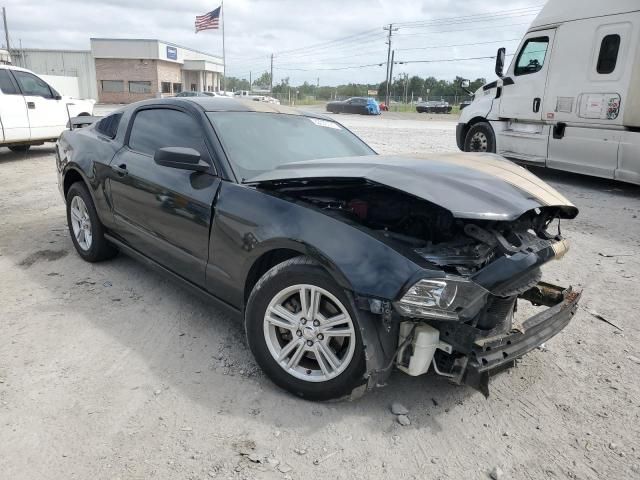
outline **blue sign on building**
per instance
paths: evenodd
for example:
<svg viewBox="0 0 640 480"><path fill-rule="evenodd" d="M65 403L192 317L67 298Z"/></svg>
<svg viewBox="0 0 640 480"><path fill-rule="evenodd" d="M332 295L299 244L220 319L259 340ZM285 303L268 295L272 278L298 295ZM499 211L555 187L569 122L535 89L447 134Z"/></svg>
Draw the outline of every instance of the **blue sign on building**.
<svg viewBox="0 0 640 480"><path fill-rule="evenodd" d="M168 46L166 48L166 53L167 59L173 60L177 60L177 49L176 47Z"/></svg>

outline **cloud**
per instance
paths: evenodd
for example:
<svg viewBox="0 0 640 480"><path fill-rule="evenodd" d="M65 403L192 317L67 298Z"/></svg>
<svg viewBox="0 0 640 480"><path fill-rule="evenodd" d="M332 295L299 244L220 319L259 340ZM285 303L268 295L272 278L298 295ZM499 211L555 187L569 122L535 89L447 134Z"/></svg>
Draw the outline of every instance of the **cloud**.
<svg viewBox="0 0 640 480"><path fill-rule="evenodd" d="M522 35L533 18L533 10L515 10L537 5L534 0L507 0L494 7L481 0L325 0L318 2L302 0L227 0L225 26L227 64L229 75L247 76L251 70L254 77L269 69L270 54L274 53L274 76L276 81L289 76L293 85L307 81L330 85L353 82L377 83L384 79L385 67L345 68L387 62L384 25L391 22L400 24L392 43L398 60L438 60L492 55L501 43L486 43L504 41L504 46L513 51ZM215 0L167 0L141 1L119 0L62 0L46 3L41 0L5 0L12 46L17 46L20 39L25 48L89 49L89 37L140 38L156 38L215 54L222 54L222 37L220 31L193 32L194 17L217 7ZM458 75L472 78L491 77L493 60L486 60L396 65L393 72L450 79ZM511 10L513 14L490 18L486 16L497 10ZM407 25L407 22L423 22L423 25ZM321 44L303 51L299 48ZM436 19L451 18L447 22Z"/></svg>

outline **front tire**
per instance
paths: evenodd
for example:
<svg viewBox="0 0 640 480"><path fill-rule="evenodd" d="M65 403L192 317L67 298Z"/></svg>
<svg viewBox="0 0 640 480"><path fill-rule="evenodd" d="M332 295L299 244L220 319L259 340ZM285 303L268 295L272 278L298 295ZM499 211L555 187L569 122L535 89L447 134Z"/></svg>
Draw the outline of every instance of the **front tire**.
<svg viewBox="0 0 640 480"><path fill-rule="evenodd" d="M245 328L249 346L259 365L270 379L280 387L298 396L312 400L326 400L344 397L364 383L365 363L364 350L359 328L356 310L350 297L321 266L308 257L296 257L273 267L258 281L249 298L245 314Z"/></svg>
<svg viewBox="0 0 640 480"><path fill-rule="evenodd" d="M464 145L464 152L471 152L496 153L496 145L494 132L490 124L486 122L480 122L473 125L466 134Z"/></svg>
<svg viewBox="0 0 640 480"><path fill-rule="evenodd" d="M67 221L73 244L78 254L85 260L89 262L98 262L111 258L117 254L117 249L104 238L104 229L97 214L93 201L85 184L81 182L76 182L69 189L66 197L67 211Z"/></svg>

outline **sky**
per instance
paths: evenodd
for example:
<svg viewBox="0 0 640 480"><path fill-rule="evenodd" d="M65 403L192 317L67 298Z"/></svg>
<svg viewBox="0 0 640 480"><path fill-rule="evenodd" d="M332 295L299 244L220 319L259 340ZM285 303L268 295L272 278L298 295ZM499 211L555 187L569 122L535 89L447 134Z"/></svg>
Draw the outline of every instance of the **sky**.
<svg viewBox="0 0 640 480"><path fill-rule="evenodd" d="M351 83L379 83L385 79L387 52L385 24L394 23L392 44L397 62L420 62L394 65L394 76L404 74L452 80L457 75L467 78L494 78L493 70L494 60L485 57L494 55L498 47L507 47L507 53L514 53L519 41L545 0L504 0L500 2L487 2L482 0L226 0L224 7L227 75L248 78L251 71L254 79L270 67L270 54L274 54L274 84L287 77L293 86L305 81L327 85ZM194 33L194 18L219 6L219 0L156 0L148 1L126 0L4 0L12 49L21 41L24 48L88 49L90 37L131 38L156 38L217 55L222 55L222 35L220 29Z"/></svg>

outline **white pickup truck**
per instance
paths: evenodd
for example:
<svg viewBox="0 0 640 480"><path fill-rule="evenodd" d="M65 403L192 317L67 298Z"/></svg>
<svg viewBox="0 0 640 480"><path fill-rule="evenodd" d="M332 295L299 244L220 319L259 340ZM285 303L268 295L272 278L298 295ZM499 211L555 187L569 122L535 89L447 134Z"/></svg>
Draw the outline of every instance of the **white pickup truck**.
<svg viewBox="0 0 640 480"><path fill-rule="evenodd" d="M39 145L49 141L55 141L66 128L71 117L86 115L92 115L95 100L82 100L61 96L56 90L35 74L26 69L5 65L0 65L0 147L7 147L13 151L26 151L33 145Z"/></svg>

